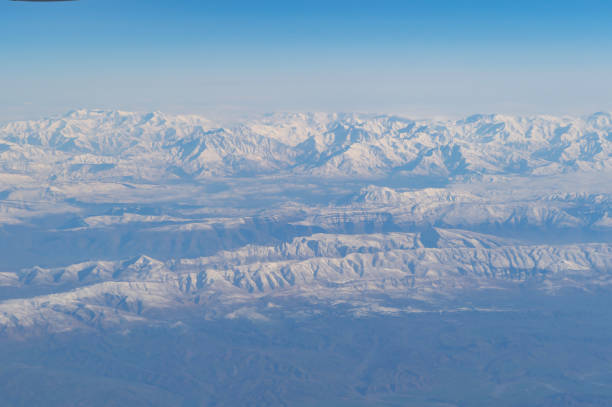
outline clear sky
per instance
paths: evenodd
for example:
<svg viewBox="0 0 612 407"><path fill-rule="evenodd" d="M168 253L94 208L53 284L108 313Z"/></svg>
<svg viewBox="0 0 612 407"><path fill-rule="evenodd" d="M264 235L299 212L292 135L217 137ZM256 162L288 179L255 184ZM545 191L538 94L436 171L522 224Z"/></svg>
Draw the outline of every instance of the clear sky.
<svg viewBox="0 0 612 407"><path fill-rule="evenodd" d="M480 112L579 114L612 109L612 1L504 1L463 1L459 0L399 1L326 1L86 0L58 3L23 3L0 0L0 120L56 114L78 107L199 113L210 114L250 111L348 111L400 113L412 116L454 116Z"/></svg>

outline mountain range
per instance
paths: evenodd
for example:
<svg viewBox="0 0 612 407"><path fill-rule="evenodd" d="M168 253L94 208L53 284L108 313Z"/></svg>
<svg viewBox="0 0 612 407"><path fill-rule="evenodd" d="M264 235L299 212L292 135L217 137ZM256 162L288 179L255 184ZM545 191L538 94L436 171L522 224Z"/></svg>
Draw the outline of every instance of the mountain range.
<svg viewBox="0 0 612 407"><path fill-rule="evenodd" d="M476 309L468 300L473 293L534 291L545 297L569 290L608 290L612 269L612 115L603 112L584 117L477 115L458 120L418 120L386 115L344 114L270 114L227 124L197 116L78 109L61 117L0 124L0 254L5 260L0 268L0 332L13 335L98 329L136 324L172 324L179 315L196 315L205 319L246 319L266 321L276 315L293 316L340 308L351 315L387 314Z"/></svg>

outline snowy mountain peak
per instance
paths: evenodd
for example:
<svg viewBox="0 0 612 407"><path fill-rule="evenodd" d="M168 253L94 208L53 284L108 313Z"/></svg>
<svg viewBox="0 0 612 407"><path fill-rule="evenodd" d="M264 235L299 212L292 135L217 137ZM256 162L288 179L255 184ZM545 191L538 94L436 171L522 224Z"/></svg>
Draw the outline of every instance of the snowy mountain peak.
<svg viewBox="0 0 612 407"><path fill-rule="evenodd" d="M204 178L212 176L252 176L260 174L295 175L322 177L382 177L397 174L417 176L441 176L451 179L468 175L489 174L557 174L580 170L607 171L612 165L612 126L609 113L597 113L588 118L518 117L498 115L476 115L460 121L411 121L392 116L362 116L347 114L293 114L266 116L241 123L227 129L220 129L207 119L196 116L171 116L158 112L140 113L106 110L75 110L57 119L8 123L0 128L0 156L3 170L15 173L26 172L40 178L80 179L93 176L90 171L79 171L82 165L113 164L95 168L94 174L126 177L151 181L176 177L179 172L193 178Z"/></svg>

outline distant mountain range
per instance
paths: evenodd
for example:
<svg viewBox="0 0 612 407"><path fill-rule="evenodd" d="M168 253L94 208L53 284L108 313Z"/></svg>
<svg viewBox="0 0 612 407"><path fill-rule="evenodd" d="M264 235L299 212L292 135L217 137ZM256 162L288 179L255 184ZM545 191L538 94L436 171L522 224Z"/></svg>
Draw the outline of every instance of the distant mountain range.
<svg viewBox="0 0 612 407"><path fill-rule="evenodd" d="M350 114L273 114L222 127L203 117L80 109L51 119L8 123L0 126L0 255L4 260L0 268L0 332L17 335L142 324L171 324L181 315L195 313L203 318L245 318L264 321L279 313L287 316L314 312L321 307L338 307L355 315L374 313L393 314L438 309L471 309L466 297L475 292L534 290L544 296L567 290L607 290L612 280L612 115L600 112L585 118L538 116L479 115L456 121L412 120L398 117Z"/></svg>
<svg viewBox="0 0 612 407"><path fill-rule="evenodd" d="M43 180L53 179L74 180L100 179L162 181L200 179L212 176L251 176L278 175L329 177L381 177L399 174L452 178L488 174L546 175L585 170L609 170L612 166L612 116L608 113L597 113L585 118L543 116L517 117L498 115L477 115L456 121L411 120L393 116L371 116L352 114L283 114L267 116L224 128L205 118L194 116L170 116L159 113L140 114L115 111L81 110L51 119L8 123L0 127L0 158L3 172L25 173Z"/></svg>

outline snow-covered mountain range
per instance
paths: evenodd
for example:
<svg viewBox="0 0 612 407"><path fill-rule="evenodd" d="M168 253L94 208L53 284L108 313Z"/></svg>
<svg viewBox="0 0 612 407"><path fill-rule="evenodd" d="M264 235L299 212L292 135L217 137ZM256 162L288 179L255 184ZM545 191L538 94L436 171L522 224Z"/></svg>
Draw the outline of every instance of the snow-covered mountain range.
<svg viewBox="0 0 612 407"><path fill-rule="evenodd" d="M347 305L354 312L414 312L414 306L396 307L389 304L397 299L408 299L432 306L443 303L461 307L464 293L486 290L535 289L548 296L566 289L607 289L612 275L612 115L605 113L576 117L478 115L459 120L412 120L402 117L349 114L273 114L223 126L203 117L80 109L59 117L33 121L7 123L0 126L0 255L5 259L0 267L0 331L13 334L141 323L166 323L185 311L207 318L265 318L269 310L293 313L292 303L319 306Z"/></svg>
<svg viewBox="0 0 612 407"><path fill-rule="evenodd" d="M363 116L355 114L292 114L274 115L222 128L212 121L194 116L169 116L159 113L138 114L115 111L78 110L61 117L43 120L8 123L0 127L0 158L4 172L24 173L42 180L53 179L78 180L119 178L154 181L169 181L175 179L201 179L212 176L288 175L350 177L377 177L399 173L405 174L450 177L479 174L553 174L582 170L604 170L612 168L612 117L607 113L598 113L585 118L539 116L526 118L497 115L478 115L455 121L417 121L391 116Z"/></svg>

